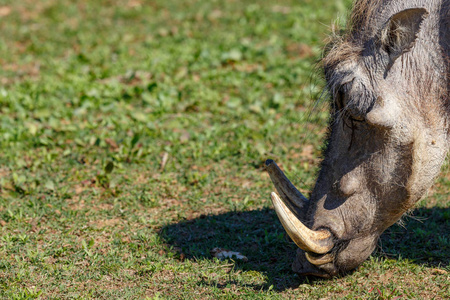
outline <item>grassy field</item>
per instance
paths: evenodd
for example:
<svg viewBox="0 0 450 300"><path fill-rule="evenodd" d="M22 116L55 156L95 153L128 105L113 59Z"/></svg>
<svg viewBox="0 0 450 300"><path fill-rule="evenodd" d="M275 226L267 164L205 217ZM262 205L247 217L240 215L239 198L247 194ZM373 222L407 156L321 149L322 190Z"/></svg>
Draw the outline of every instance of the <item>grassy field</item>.
<svg viewBox="0 0 450 300"><path fill-rule="evenodd" d="M383 236L375 253L355 272L345 277L329 280L299 277L289 269L297 248L286 236L271 206L268 194L274 189L263 168L264 159L273 158L306 194L314 183L328 116L326 100L317 104L323 85L318 64L329 28L339 16L343 21L351 1L304 0L294 1L105 0L68 1L58 0L1 0L0 8L0 299L252 299L256 298L351 299L442 299L450 297L450 212L449 203L450 178L448 164L434 188L403 223L392 227ZM249 261L219 261L209 253L215 247L227 248L247 256Z"/></svg>

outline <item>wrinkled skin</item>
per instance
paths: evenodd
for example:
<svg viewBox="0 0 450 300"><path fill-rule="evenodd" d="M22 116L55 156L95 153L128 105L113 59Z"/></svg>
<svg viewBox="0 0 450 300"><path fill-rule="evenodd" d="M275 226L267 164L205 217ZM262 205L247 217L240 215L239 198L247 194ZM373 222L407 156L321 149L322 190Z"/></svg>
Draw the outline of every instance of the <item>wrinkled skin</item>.
<svg viewBox="0 0 450 300"><path fill-rule="evenodd" d="M298 223L281 220L290 235L300 248L293 266L294 271L303 274L329 277L344 273L357 267L372 253L382 232L393 224L425 194L439 173L448 151L450 143L450 102L448 96L449 86L450 0L414 0L373 1L361 0L356 2L347 33L329 45L323 64L328 87L332 98L331 117L327 147L316 184L309 200L288 192L275 164L270 161L265 163L285 207L272 196L276 210L280 218L285 218L289 212L308 228L299 230ZM306 243L313 239L316 246ZM322 237L313 234L320 231Z"/></svg>

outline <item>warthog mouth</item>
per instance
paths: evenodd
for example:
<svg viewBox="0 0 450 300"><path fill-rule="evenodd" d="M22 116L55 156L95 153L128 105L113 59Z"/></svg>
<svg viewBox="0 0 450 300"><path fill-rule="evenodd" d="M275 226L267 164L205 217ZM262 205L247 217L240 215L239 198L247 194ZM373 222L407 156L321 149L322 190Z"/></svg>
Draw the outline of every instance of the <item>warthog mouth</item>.
<svg viewBox="0 0 450 300"><path fill-rule="evenodd" d="M322 263L324 264L318 263L318 264L310 262L308 258L308 252L305 252L299 249L297 253L297 257L292 266L293 270L301 275L310 276L315 276L325 278L330 278L338 274L337 269L332 261L327 263ZM322 256L329 256L332 254L326 254ZM328 257L325 259L328 260Z"/></svg>

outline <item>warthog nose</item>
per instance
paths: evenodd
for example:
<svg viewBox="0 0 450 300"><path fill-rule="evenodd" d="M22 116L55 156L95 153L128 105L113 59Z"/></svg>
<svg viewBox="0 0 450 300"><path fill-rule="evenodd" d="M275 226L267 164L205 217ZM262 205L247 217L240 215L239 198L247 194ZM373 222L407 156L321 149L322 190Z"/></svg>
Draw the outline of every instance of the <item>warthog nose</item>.
<svg viewBox="0 0 450 300"><path fill-rule="evenodd" d="M339 188L341 193L346 196L350 196L356 192L359 186L359 180L349 174L345 174L341 179L339 183Z"/></svg>

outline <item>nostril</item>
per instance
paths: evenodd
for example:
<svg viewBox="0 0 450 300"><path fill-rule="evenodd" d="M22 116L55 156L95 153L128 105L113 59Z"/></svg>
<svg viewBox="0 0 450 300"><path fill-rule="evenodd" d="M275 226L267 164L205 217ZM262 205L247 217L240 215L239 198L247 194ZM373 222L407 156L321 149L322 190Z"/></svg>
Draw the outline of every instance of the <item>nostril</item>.
<svg viewBox="0 0 450 300"><path fill-rule="evenodd" d="M354 176L350 176L347 174L342 177L340 181L339 188L342 194L344 194L346 196L350 196L356 192L359 186L359 182Z"/></svg>

